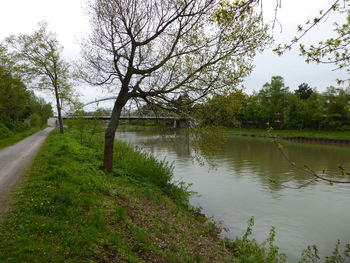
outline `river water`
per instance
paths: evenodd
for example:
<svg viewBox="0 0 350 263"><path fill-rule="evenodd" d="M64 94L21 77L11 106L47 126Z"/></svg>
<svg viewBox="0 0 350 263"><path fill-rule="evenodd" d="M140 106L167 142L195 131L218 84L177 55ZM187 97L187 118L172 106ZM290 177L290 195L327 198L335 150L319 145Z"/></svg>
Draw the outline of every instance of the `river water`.
<svg viewBox="0 0 350 263"><path fill-rule="evenodd" d="M253 216L255 220L253 236L260 242L266 239L271 226L275 226L277 234L275 243L280 247L281 251L287 254L287 262L296 262L300 259L302 250L309 245L317 245L321 256L330 255L338 239L343 243L350 243L350 185L331 185L321 182L315 182L301 189L294 189L282 186L281 184L293 187L300 185L310 180L309 176L291 167L278 150L268 139L233 136L229 136L222 149L215 154L213 158L216 165L215 169L200 165L192 159L193 150L189 143L189 136L180 132L165 133L158 130L125 130L120 127L116 137L142 148L147 152L152 154L161 160L165 159L174 164L174 180L180 180L193 184L190 189L199 194L190 199L191 204L202 207L202 212L220 222L229 230L223 234L233 239L237 236L241 236L246 228L248 219ZM338 164L348 164L350 160L350 147L288 142L283 140L284 150L292 161L302 165L306 164L314 170L322 173L322 169L326 168L336 172ZM276 183L270 181L274 178Z"/></svg>

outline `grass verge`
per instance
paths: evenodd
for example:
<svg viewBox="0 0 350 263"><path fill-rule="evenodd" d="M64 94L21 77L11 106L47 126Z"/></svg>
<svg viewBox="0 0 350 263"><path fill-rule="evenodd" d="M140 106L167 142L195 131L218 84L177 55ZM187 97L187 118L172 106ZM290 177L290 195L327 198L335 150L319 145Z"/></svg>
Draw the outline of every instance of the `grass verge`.
<svg viewBox="0 0 350 263"><path fill-rule="evenodd" d="M42 129L38 127L33 127L35 128L30 128L26 130L14 133L12 133L7 137L0 138L0 149L1 149L14 144L31 135Z"/></svg>

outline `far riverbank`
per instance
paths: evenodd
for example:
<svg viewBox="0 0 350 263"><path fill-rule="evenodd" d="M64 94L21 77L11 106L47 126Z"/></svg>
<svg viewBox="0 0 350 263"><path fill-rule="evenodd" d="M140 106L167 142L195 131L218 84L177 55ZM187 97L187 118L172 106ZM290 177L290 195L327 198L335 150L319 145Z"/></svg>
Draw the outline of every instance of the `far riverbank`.
<svg viewBox="0 0 350 263"><path fill-rule="evenodd" d="M288 141L307 142L318 143L335 144L350 145L350 131L327 131L305 130L273 130L271 133L279 139L290 140ZM216 132L222 132L229 135L245 136L252 137L270 137L267 133L266 129L249 128L238 128L216 127L212 127L212 130ZM161 127L165 129L171 127L166 125L166 123L162 123L148 122L144 124L139 122L135 123L124 122L120 125L125 129L131 128L132 130L138 129L153 128L157 127Z"/></svg>
<svg viewBox="0 0 350 263"><path fill-rule="evenodd" d="M331 143L343 144L350 145L350 131L327 131L299 130L273 130L272 133L275 136L280 139L304 142ZM265 129L245 128L230 128L222 127L216 130L220 131L218 132L223 132L232 135L246 136L255 137L269 137Z"/></svg>

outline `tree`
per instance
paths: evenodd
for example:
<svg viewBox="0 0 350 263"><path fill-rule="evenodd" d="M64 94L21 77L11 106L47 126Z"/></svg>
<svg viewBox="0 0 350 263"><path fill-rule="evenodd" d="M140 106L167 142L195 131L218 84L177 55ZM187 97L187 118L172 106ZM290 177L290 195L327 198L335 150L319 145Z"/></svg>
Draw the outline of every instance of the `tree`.
<svg viewBox="0 0 350 263"><path fill-rule="evenodd" d="M340 129L344 125L349 125L350 121L347 107L350 103L350 87L346 90L330 86L324 94L324 96L327 101L327 110L328 124L330 128L336 129Z"/></svg>
<svg viewBox="0 0 350 263"><path fill-rule="evenodd" d="M299 85L297 90L295 90L295 92L299 97L299 98L303 100L307 100L309 98L313 91L311 87L306 83L303 83Z"/></svg>
<svg viewBox="0 0 350 263"><path fill-rule="evenodd" d="M28 109L30 113L35 113L39 115L41 120L40 127L44 126L46 123L49 117L51 117L53 114L52 108L51 104L46 102L43 98L39 97L36 97L32 91L30 105L28 105Z"/></svg>
<svg viewBox="0 0 350 263"><path fill-rule="evenodd" d="M18 120L26 110L26 106L30 98L30 95L25 86L23 82L17 77L12 76L8 69L0 65L0 117L10 118L12 122L18 121Z"/></svg>
<svg viewBox="0 0 350 263"><path fill-rule="evenodd" d="M17 70L28 77L26 79L29 83L33 83L32 87L42 90L47 90L52 93L55 97L60 129L60 133L63 133L63 124L61 110L62 100L67 99L71 96L72 90L69 80L70 76L69 68L69 64L65 62L62 56L62 49L54 33L47 31L47 23L39 23L39 29L31 35L21 34L17 36L13 35L7 38L6 42L11 50L11 54Z"/></svg>
<svg viewBox="0 0 350 263"><path fill-rule="evenodd" d="M266 32L266 27L262 25L261 19L252 9L238 3L231 4L227 2L219 4L218 0L147 0L143 1L131 0L94 0L89 7L92 28L92 32L82 44L82 53L85 63L85 67L79 74L90 84L108 86L117 96L112 112L111 120L105 132L104 159L104 167L108 172L112 172L114 139L121 112L126 103L141 100L164 109L169 109L166 105L179 95L186 93L192 102L212 94L219 93L228 88L237 86L242 80L252 70L251 61L257 50L261 50L270 40Z"/></svg>
<svg viewBox="0 0 350 263"><path fill-rule="evenodd" d="M240 124L239 118L242 112L244 104L246 103L246 95L240 90L236 90L229 94L219 95L215 95L211 98L209 98L205 104L200 108L199 113L200 118L204 124L210 126L214 126L223 125L228 127L239 126Z"/></svg>
<svg viewBox="0 0 350 263"><path fill-rule="evenodd" d="M274 123L279 123L280 125L284 125L284 118L285 118L284 114L286 103L287 96L289 88L285 86L284 82L283 77L279 76L273 76L271 79L271 83L265 83L262 90L261 89L258 96L261 104L263 104L265 114L265 120L271 123L271 125Z"/></svg>

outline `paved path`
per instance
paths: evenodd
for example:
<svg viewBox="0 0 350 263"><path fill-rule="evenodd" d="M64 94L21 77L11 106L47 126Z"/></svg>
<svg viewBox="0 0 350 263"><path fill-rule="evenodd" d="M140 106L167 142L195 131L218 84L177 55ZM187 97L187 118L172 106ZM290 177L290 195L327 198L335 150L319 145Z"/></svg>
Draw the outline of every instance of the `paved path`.
<svg viewBox="0 0 350 263"><path fill-rule="evenodd" d="M38 132L26 138L12 146L7 147L1 150L0 151L0 220L5 213L9 199L9 194L16 184L18 180L33 159L48 135L54 128L45 128L47 129Z"/></svg>

